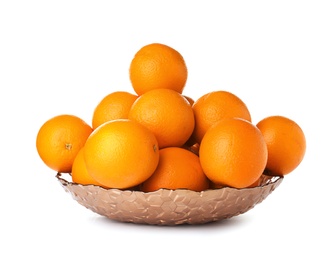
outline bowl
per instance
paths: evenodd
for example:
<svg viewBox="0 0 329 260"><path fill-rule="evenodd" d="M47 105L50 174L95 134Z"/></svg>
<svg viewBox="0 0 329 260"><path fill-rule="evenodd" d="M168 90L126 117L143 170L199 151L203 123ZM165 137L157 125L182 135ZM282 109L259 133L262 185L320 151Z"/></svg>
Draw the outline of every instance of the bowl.
<svg viewBox="0 0 329 260"><path fill-rule="evenodd" d="M70 174L57 173L56 177L65 191L71 194L74 200L83 206L92 211L113 220L124 222L129 222L139 224L164 225L199 224L223 220L245 213L261 202L279 186L284 177L276 176L270 176L263 174L261 177L260 185L256 187L239 189L227 187L216 189L211 189L199 192L182 189L174 190L162 189L152 192L144 192L136 190L130 190L108 189L93 185L83 185L72 182Z"/></svg>

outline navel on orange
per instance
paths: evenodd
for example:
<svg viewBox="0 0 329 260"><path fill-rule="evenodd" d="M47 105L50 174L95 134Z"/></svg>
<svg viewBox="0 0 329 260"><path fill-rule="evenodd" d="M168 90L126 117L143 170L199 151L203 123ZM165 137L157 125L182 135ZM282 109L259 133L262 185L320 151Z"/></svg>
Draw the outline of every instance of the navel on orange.
<svg viewBox="0 0 329 260"><path fill-rule="evenodd" d="M183 57L178 51L169 46L158 43L154 43L143 46L140 50L139 49L133 58L130 65L129 72L131 83L135 91L139 96L150 90L154 89L165 88L174 90L180 93L183 91L187 78L188 71Z"/></svg>
<svg viewBox="0 0 329 260"><path fill-rule="evenodd" d="M210 180L216 184L238 188L244 188L251 185L260 178L265 168L267 160L267 149L265 141L262 134L258 128L248 121L240 118L230 118L221 120L207 131L201 142L199 152L200 162L205 174Z"/></svg>
<svg viewBox="0 0 329 260"><path fill-rule="evenodd" d="M85 142L93 130L87 123L77 116L71 115L60 115L52 118L45 122L41 127L38 132L36 140L36 146L39 156L48 167L58 172L71 172L72 168L73 162L80 149L84 146Z"/></svg>
<svg viewBox="0 0 329 260"><path fill-rule="evenodd" d="M158 165L159 155L159 150L157 141L153 133L141 124L127 119L118 119L104 123L94 130L87 140L84 147L84 156L87 170L94 179L103 185L111 188L126 189L138 185L150 177Z"/></svg>

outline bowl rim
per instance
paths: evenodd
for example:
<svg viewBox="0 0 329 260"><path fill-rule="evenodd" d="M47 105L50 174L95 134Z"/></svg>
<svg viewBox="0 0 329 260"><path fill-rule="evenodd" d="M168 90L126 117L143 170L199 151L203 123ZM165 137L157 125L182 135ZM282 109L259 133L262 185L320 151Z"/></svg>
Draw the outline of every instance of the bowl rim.
<svg viewBox="0 0 329 260"><path fill-rule="evenodd" d="M228 186L224 186L219 188L209 188L205 190L201 191L195 191L183 188L181 189L174 189L176 190L170 189L162 188L155 191L145 192L138 190L132 189L128 189L108 188L93 184L82 184L73 182L71 178L71 173L57 172L56 177L59 182L63 185L69 185L85 187L95 187L106 191L129 192L135 193L150 194L158 193L160 191L166 190L168 191L182 193L180 192L187 193L185 192L199 194L206 193L211 191L228 190L234 190L239 191L243 190L258 189L270 185L276 184L276 188L283 180L284 176L266 174L265 172L260 176L261 180L259 186L241 188L237 188Z"/></svg>

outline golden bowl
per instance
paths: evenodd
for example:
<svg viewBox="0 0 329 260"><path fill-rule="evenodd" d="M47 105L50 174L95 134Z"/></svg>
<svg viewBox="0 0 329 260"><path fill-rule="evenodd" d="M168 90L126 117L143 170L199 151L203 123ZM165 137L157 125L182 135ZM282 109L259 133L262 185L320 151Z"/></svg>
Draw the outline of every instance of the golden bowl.
<svg viewBox="0 0 329 260"><path fill-rule="evenodd" d="M161 225L200 224L227 219L245 213L261 202L273 191L279 186L284 177L262 175L260 185L256 187L239 189L227 187L216 189L211 189L199 192L184 189L174 190L161 189L153 192L144 192L132 190L107 189L93 185L83 185L72 182L70 174L64 174L58 173L56 176L64 190L72 195L73 199L88 209L101 215L111 219L123 222L128 222L144 224Z"/></svg>

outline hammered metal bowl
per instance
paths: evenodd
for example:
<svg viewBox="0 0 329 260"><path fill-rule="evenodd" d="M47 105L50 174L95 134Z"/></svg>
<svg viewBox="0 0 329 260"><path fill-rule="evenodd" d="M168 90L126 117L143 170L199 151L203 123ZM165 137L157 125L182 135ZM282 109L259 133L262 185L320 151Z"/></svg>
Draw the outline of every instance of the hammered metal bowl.
<svg viewBox="0 0 329 260"><path fill-rule="evenodd" d="M237 189L228 187L197 192L188 190L173 190L161 189L157 191L145 193L145 192L130 190L108 189L93 185L81 185L72 182L70 174L64 174L58 173L56 177L65 191L71 194L74 200L88 209L101 215L111 219L123 222L128 222L144 224L161 225L200 224L227 219L244 213L251 209L257 204L261 202L273 191L279 186L284 177L262 175L260 185L252 188Z"/></svg>

